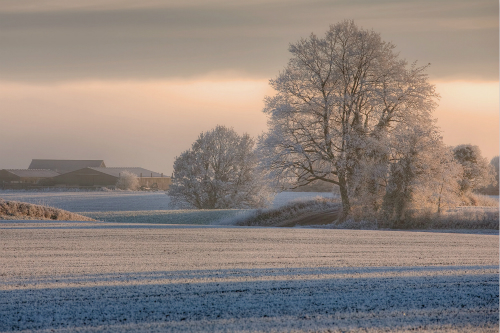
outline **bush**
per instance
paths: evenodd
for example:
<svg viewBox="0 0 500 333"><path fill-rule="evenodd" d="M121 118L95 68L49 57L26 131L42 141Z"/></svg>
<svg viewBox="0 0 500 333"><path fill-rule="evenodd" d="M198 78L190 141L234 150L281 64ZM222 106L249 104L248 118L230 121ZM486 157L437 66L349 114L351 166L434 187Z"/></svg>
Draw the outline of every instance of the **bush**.
<svg viewBox="0 0 500 333"><path fill-rule="evenodd" d="M125 171L121 173L116 185L117 188L123 190L137 190L139 187L139 180L137 176L137 175L127 171Z"/></svg>

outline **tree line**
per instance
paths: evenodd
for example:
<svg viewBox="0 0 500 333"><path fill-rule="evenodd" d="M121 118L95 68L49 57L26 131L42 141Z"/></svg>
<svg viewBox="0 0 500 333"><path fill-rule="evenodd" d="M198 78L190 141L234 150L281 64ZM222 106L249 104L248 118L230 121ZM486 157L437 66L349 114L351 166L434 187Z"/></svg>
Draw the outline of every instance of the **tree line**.
<svg viewBox="0 0 500 333"><path fill-rule="evenodd" d="M415 62L410 64L398 55L393 44L382 40L380 34L360 28L351 21L344 21L331 26L324 36L311 35L289 45L291 57L284 69L270 83L276 95L266 97L264 112L268 118L268 131L255 140L244 134L240 136L232 129L221 126L201 134L189 149L176 158L171 186L168 192L175 205L203 209L264 207L271 201L273 192L302 186L319 181L329 183L339 191L342 203L342 219L348 218L353 209L361 209L388 219L401 220L416 209L429 208L437 212L468 199L473 190L494 184L494 168L482 157L478 146L462 145L452 148L444 144L432 113L436 109L439 97L426 72L428 65L420 66ZM498 183L498 156L496 162L496 178Z"/></svg>

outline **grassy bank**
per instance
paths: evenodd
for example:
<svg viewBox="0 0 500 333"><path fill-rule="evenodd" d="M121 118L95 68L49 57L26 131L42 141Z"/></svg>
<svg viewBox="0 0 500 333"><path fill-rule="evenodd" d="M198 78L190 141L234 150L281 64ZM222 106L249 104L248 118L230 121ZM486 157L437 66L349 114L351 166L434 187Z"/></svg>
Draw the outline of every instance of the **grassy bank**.
<svg viewBox="0 0 500 333"><path fill-rule="evenodd" d="M70 212L61 209L21 202L13 201L7 201L0 198L0 220L50 220L73 221L95 221L91 218Z"/></svg>
<svg viewBox="0 0 500 333"><path fill-rule="evenodd" d="M311 226L320 225L325 228L340 229L406 229L419 230L440 229L444 230L457 229L499 229L499 206L462 206L447 210L439 214L426 211L415 211L408 215L404 220L396 221L373 215L371 216L354 214L350 219L340 222L338 218L341 207L339 201L322 198L318 198L313 200L292 203L278 208L273 209L250 211L248 213L225 220L222 224L230 224L242 226L263 226L276 227Z"/></svg>

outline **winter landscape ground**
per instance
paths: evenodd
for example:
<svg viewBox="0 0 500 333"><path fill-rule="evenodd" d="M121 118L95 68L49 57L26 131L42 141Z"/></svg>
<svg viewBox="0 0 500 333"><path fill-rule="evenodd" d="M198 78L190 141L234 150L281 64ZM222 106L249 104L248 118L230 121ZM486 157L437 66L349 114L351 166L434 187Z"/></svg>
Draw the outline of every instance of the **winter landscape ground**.
<svg viewBox="0 0 500 333"><path fill-rule="evenodd" d="M173 210L169 205L169 197L163 192L115 191L103 192L99 191L91 192L41 192L19 191L0 191L0 199L24 202L58 208L81 214L98 220L112 222L153 223L178 224L208 224L236 216L246 212L243 210L232 209L222 210ZM295 200L311 199L319 196L324 197L332 197L332 193L318 192L283 192L276 196L273 203L273 207L279 207Z"/></svg>
<svg viewBox="0 0 500 333"><path fill-rule="evenodd" d="M2 192L0 196L6 200L17 200L54 206L76 212L83 211L111 218L116 222L0 221L0 331L75 332L114 332L131 331L192 332L205 331L228 332L274 332L400 331L404 330L497 332L499 316L498 231L427 232L376 230L342 230L303 228L274 228L201 225L209 215L195 211L168 210L164 193L118 192ZM285 193L278 197L273 206L279 207L295 199L315 197L318 193ZM211 213L214 220L238 213L225 210ZM153 224L160 216L163 222Z"/></svg>
<svg viewBox="0 0 500 333"><path fill-rule="evenodd" d="M498 331L498 235L458 234L421 232L258 228L73 222L61 222L5 221L1 223L0 331L24 330L53 332L72 331L215 331L343 331L347 330L394 331L410 329L464 331Z"/></svg>

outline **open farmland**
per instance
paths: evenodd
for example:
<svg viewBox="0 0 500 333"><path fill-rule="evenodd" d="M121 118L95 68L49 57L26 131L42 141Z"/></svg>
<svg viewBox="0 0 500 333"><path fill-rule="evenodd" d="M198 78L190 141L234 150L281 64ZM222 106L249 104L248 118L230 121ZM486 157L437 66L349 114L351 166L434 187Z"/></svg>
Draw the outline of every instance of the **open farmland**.
<svg viewBox="0 0 500 333"><path fill-rule="evenodd" d="M259 228L72 222L6 221L0 223L1 261L0 290L0 331L27 330L52 332L71 331L168 331L173 332L196 331L331 331L341 330L394 331L406 329L476 331L498 331L498 235L458 234L419 232Z"/></svg>
<svg viewBox="0 0 500 333"><path fill-rule="evenodd" d="M0 198L7 200L26 202L34 204L50 206L74 212L98 212L121 211L131 211L172 210L169 206L169 197L163 192L121 191L92 191L88 192L82 191L66 192L62 191L58 192L8 191L0 191ZM324 192L282 192L275 196L272 207L279 207L295 200L311 199L318 196L325 197L332 197L332 193Z"/></svg>
<svg viewBox="0 0 500 333"><path fill-rule="evenodd" d="M105 191L83 192L85 191L63 192L0 191L0 198L62 209L102 221L113 222L180 224L210 224L222 220L226 220L247 212L247 210L227 209L222 210L172 209L169 205L169 197L163 192ZM292 201L297 200L311 199L318 196L327 197L332 197L332 193L316 192L282 192L275 197L272 207L280 207Z"/></svg>

